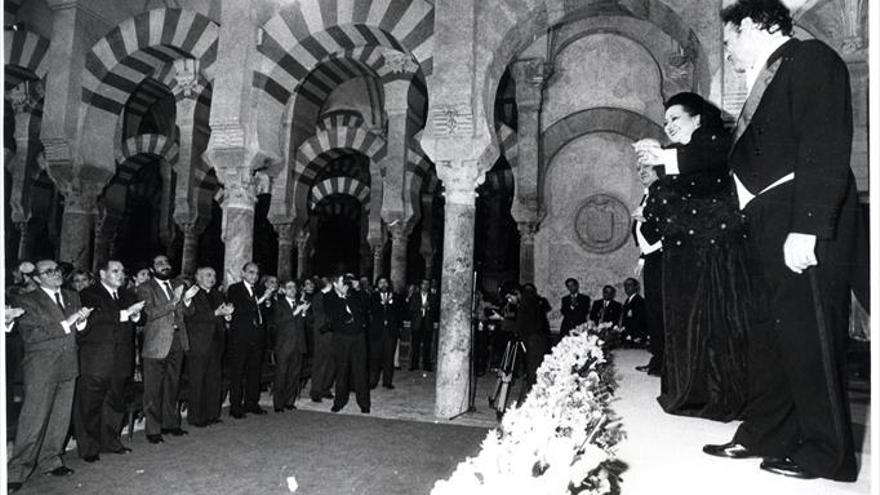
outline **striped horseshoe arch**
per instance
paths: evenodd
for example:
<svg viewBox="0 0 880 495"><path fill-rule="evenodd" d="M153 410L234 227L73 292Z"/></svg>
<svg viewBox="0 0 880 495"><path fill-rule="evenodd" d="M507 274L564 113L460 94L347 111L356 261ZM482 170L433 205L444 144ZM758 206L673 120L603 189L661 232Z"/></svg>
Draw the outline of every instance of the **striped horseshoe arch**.
<svg viewBox="0 0 880 495"><path fill-rule="evenodd" d="M516 131L505 124L501 123L498 129L497 133L501 152L504 156L511 168L516 168L517 162L517 150L518 152L517 141L518 137Z"/></svg>
<svg viewBox="0 0 880 495"><path fill-rule="evenodd" d="M384 157L387 150L387 144L385 138L378 134L360 127L346 127L342 126L321 131L301 145L297 151L295 157L293 175L294 186L293 195L293 202L296 213L303 214L307 211L309 191L322 170L327 164L337 158L354 153L360 153L369 158L372 164L376 164Z"/></svg>
<svg viewBox="0 0 880 495"><path fill-rule="evenodd" d="M364 183L352 177L333 177L320 182L313 187L311 191L311 199L309 203L310 211L324 198L335 194L347 195L357 198L364 205L364 209L368 212L369 206L370 188Z"/></svg>
<svg viewBox="0 0 880 495"><path fill-rule="evenodd" d="M48 69L46 61L46 57L50 44L50 40L28 30L20 29L13 31L4 31L4 40L5 87L10 88L15 86L24 80L36 78L41 80L45 78Z"/></svg>
<svg viewBox="0 0 880 495"><path fill-rule="evenodd" d="M116 157L118 168L112 182L118 184L127 185L140 169L144 165L151 162L157 157L162 158L172 165L178 161L179 150L177 144L165 136L157 134L143 134L128 139L122 144Z"/></svg>

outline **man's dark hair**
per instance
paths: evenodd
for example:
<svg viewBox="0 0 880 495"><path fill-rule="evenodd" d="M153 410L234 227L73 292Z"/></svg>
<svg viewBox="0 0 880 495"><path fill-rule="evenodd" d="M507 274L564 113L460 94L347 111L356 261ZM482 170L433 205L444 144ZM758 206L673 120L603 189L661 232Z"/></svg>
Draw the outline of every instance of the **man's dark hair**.
<svg viewBox="0 0 880 495"><path fill-rule="evenodd" d="M700 116L700 126L706 129L715 131L723 128L723 123L721 111L718 107L704 99L702 96L692 92L682 92L674 95L664 102L664 109L668 110L672 106L680 105L689 116Z"/></svg>
<svg viewBox="0 0 880 495"><path fill-rule="evenodd" d="M749 17L757 26L771 33L779 32L786 36L790 36L793 28L793 22L788 8L779 0L738 0L737 2L721 10L720 16L723 24L729 23L737 27L741 27L742 20Z"/></svg>
<svg viewBox="0 0 880 495"><path fill-rule="evenodd" d="M616 289L614 286L610 285L606 285L603 287L603 291L607 289L609 289L614 292L616 293Z"/></svg>
<svg viewBox="0 0 880 495"><path fill-rule="evenodd" d="M579 285L579 282L574 278L567 278L565 281L565 285L568 286L569 284L570 283L574 283Z"/></svg>
<svg viewBox="0 0 880 495"><path fill-rule="evenodd" d="M98 265L96 271L97 274L100 274L100 271L109 271L109 266L111 262L119 262L121 265L121 261L113 259L107 259ZM82 270L78 270L73 274L75 275L81 272L83 272L91 277L91 274Z"/></svg>
<svg viewBox="0 0 880 495"><path fill-rule="evenodd" d="M170 260L167 254L163 253L156 253L151 259L151 263L150 268L154 268L156 260L161 257L163 257Z"/></svg>

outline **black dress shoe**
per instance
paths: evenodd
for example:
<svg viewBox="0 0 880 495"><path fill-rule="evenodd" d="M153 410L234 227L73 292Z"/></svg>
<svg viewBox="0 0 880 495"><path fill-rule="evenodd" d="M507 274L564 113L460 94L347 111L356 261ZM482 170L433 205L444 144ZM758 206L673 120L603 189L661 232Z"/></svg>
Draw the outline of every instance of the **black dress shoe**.
<svg viewBox="0 0 880 495"><path fill-rule="evenodd" d="M331 407L331 412L338 412L342 410L342 406L339 406L335 405Z"/></svg>
<svg viewBox="0 0 880 495"><path fill-rule="evenodd" d="M163 443L164 441L163 437L161 435L157 434L155 435L146 435L147 440L152 444L156 444Z"/></svg>
<svg viewBox="0 0 880 495"><path fill-rule="evenodd" d="M260 407L252 407L254 408L250 408L246 409L246 412L255 414L256 415L262 415L267 414L266 410Z"/></svg>
<svg viewBox="0 0 880 495"><path fill-rule="evenodd" d="M170 434L170 435L179 437L180 436L187 435L188 431L182 429L178 427L179 428L163 429L161 430L162 434Z"/></svg>
<svg viewBox="0 0 880 495"><path fill-rule="evenodd" d="M286 410L283 408L276 407L275 409L274 407L274 412L277 413L282 413Z"/></svg>
<svg viewBox="0 0 880 495"><path fill-rule="evenodd" d="M784 458L765 458L760 465L760 469L776 474L801 479L816 479L818 476L811 473L788 457Z"/></svg>
<svg viewBox="0 0 880 495"><path fill-rule="evenodd" d="M100 458L98 454L94 454L96 455L90 455L82 457L84 461L88 463L93 463L99 460L100 460Z"/></svg>
<svg viewBox="0 0 880 495"><path fill-rule="evenodd" d="M111 453L118 454L126 454L132 452L132 448L124 447L124 446L120 448L115 450L110 451Z"/></svg>
<svg viewBox="0 0 880 495"><path fill-rule="evenodd" d="M361 409L361 413L364 414L370 414L370 408L366 407L367 408L363 407Z"/></svg>
<svg viewBox="0 0 880 495"><path fill-rule="evenodd" d="M322 402L322 398L319 396L312 395L311 397L311 401L316 403L320 403Z"/></svg>
<svg viewBox="0 0 880 495"><path fill-rule="evenodd" d="M204 428L208 426L209 422L207 421L200 422L198 421L192 421L194 422L189 422L189 425L198 428Z"/></svg>
<svg viewBox="0 0 880 495"><path fill-rule="evenodd" d="M289 404L285 406L285 409L290 410L295 410L298 408L293 404Z"/></svg>
<svg viewBox="0 0 880 495"><path fill-rule="evenodd" d="M391 384L383 384L383 388L385 388L390 390L394 390L395 388L395 386Z"/></svg>
<svg viewBox="0 0 880 495"><path fill-rule="evenodd" d="M7 493L13 493L21 489L23 485L23 483L19 482L11 482L7 484Z"/></svg>
<svg viewBox="0 0 880 495"><path fill-rule="evenodd" d="M245 413L241 411L233 411L235 412L230 412L230 416L237 419L242 419L246 417Z"/></svg>
<svg viewBox="0 0 880 495"><path fill-rule="evenodd" d="M212 418L207 421L208 425L212 425L221 423L223 422L222 419L216 418Z"/></svg>
<svg viewBox="0 0 880 495"><path fill-rule="evenodd" d="M73 474L74 470L65 466L60 466L48 472L50 475L58 477L68 476Z"/></svg>
<svg viewBox="0 0 880 495"><path fill-rule="evenodd" d="M740 459L758 457L756 454L751 451L744 445L732 441L725 444L717 445L710 444L704 445L703 450L704 453L714 456L735 459Z"/></svg>
<svg viewBox="0 0 880 495"><path fill-rule="evenodd" d="M648 365L641 365L635 367L635 370L641 372L648 372L650 368L650 366Z"/></svg>

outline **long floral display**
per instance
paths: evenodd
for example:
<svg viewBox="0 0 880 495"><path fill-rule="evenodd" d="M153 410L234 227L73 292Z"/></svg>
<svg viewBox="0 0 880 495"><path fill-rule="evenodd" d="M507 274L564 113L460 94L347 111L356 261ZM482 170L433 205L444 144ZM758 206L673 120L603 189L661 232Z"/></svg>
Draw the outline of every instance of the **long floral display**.
<svg viewBox="0 0 880 495"><path fill-rule="evenodd" d="M597 334L599 329L585 323L575 329L558 343L544 360L537 373L537 382L520 406L507 411L499 427L490 431L477 455L460 463L449 479L436 482L431 495L493 494L554 495L566 494L599 495L620 493L620 475L624 465L615 459L615 445L625 437L619 418L610 406L617 385L613 365L603 350L604 342Z"/></svg>

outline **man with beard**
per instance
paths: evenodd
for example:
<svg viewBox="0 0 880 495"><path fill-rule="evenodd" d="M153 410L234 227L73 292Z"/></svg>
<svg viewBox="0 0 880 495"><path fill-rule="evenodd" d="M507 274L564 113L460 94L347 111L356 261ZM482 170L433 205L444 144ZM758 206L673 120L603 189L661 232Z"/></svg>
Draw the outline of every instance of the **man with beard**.
<svg viewBox="0 0 880 495"><path fill-rule="evenodd" d="M74 420L79 455L87 462L98 461L100 452L124 454L132 450L122 445L119 437L125 414L124 386L133 373L135 324L140 319L145 303L137 300L135 294L124 288L125 276L123 263L111 259L98 268L99 282L82 290L79 294L83 304L94 309L88 320L87 328L78 335L80 366L75 403Z"/></svg>
<svg viewBox="0 0 880 495"><path fill-rule="evenodd" d="M333 350L336 369L336 391L331 412L339 412L349 400L349 382L353 382L357 402L364 414L370 414L370 392L368 383L365 332L366 321L365 310L359 296L352 297L350 293L352 280L340 274L333 281L333 289L324 296L324 306L333 334Z"/></svg>
<svg viewBox="0 0 880 495"><path fill-rule="evenodd" d="M190 389L187 423L199 428L220 422L221 402L221 361L225 337L226 322L232 318L233 306L225 302L223 294L215 288L216 280L216 271L210 267L199 267L196 272L196 287L199 289L192 298L192 310L184 317L190 342L190 350L187 354L187 366Z"/></svg>
<svg viewBox="0 0 880 495"><path fill-rule="evenodd" d="M273 296L274 290L268 287L263 294L257 294L256 284L259 278L259 266L254 262L247 262L242 269L242 280L229 286L227 292L227 298L234 308L230 325L227 350L230 385L230 415L237 419L244 418L247 412L259 415L267 413L259 405L263 357L266 344L263 312L261 305Z"/></svg>
<svg viewBox="0 0 880 495"><path fill-rule="evenodd" d="M180 428L180 416L178 408L179 381L184 353L189 350L189 342L184 320L184 311L190 308L191 300L197 290L195 286L184 293L184 286L180 281L172 281L172 268L166 255L158 255L153 258L151 269L153 278L139 286L137 290L138 298L145 302L142 319L144 339L142 353L143 360L144 390L143 400L146 419L145 433L149 442L155 444L163 442L163 433L181 437L189 432Z"/></svg>
<svg viewBox="0 0 880 495"><path fill-rule="evenodd" d="M371 299L371 320L368 345L369 353L369 380L371 389L378 385L380 372L382 375L383 388L393 389L394 355L402 322L402 308L401 299L393 292L388 277L381 277L377 280L376 289Z"/></svg>

